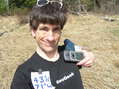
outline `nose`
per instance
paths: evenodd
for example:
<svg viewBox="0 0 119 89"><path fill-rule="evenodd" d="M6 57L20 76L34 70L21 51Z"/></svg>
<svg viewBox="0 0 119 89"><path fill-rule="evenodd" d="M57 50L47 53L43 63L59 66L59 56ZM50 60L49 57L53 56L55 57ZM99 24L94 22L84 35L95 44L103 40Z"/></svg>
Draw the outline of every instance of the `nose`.
<svg viewBox="0 0 119 89"><path fill-rule="evenodd" d="M47 40L49 41L53 41L55 39L54 35L52 31L49 31L47 35Z"/></svg>

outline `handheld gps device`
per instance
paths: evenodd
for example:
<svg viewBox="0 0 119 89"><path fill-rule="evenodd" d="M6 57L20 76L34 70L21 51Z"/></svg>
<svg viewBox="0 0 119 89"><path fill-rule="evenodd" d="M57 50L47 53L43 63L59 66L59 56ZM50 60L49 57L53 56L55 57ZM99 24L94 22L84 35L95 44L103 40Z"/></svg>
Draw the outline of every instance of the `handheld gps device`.
<svg viewBox="0 0 119 89"><path fill-rule="evenodd" d="M84 54L81 52L70 51L66 51L65 49L64 53L64 57L65 61L73 62L77 62L81 61L84 57Z"/></svg>

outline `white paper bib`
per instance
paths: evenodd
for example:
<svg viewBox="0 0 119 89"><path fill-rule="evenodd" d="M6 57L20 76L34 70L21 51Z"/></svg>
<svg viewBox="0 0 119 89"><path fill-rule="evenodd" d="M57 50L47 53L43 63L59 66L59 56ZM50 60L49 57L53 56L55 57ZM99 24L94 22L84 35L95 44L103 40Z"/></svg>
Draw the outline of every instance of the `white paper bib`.
<svg viewBox="0 0 119 89"><path fill-rule="evenodd" d="M55 89L55 87L51 84L50 73L49 71L44 71L41 73L35 72L31 72L31 78L34 89Z"/></svg>

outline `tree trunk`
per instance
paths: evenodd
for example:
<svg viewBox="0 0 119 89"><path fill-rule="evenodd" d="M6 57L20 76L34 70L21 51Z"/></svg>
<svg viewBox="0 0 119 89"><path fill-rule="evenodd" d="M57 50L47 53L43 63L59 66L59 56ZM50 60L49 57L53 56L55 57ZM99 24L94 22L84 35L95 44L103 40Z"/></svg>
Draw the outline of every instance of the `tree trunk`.
<svg viewBox="0 0 119 89"><path fill-rule="evenodd" d="M5 0L6 10L7 8L7 14L9 14L9 0Z"/></svg>

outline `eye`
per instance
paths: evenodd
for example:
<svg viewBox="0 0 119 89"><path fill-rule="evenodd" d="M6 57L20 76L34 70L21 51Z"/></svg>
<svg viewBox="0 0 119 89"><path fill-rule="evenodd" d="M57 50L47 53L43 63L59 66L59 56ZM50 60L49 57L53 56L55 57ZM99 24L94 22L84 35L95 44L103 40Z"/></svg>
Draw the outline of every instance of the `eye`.
<svg viewBox="0 0 119 89"><path fill-rule="evenodd" d="M61 31L60 27L57 27L53 29L53 32L57 33L61 32Z"/></svg>

